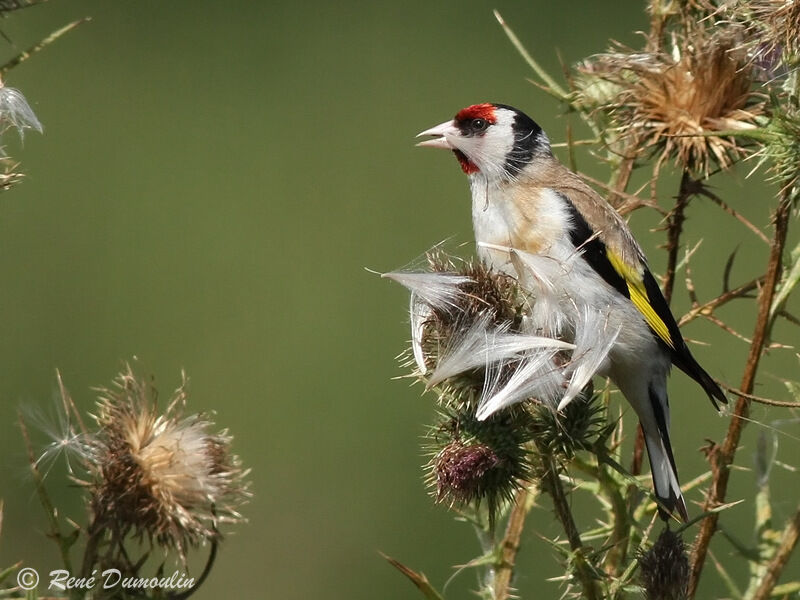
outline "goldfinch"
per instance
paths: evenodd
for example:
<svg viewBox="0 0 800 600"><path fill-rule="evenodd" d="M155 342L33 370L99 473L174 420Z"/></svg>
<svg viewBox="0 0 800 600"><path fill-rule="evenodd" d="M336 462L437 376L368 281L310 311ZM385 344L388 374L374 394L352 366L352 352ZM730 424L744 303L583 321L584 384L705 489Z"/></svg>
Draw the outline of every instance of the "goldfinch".
<svg viewBox="0 0 800 600"><path fill-rule="evenodd" d="M644 434L660 516L666 520L672 513L688 521L687 508L681 492L669 434L670 415L666 379L673 363L703 387L715 407L728 401L720 388L690 353L641 249L621 216L599 195L553 156L548 138L538 124L521 111L504 104L483 103L461 109L453 119L418 134L431 137L417 145L452 150L470 181L473 224L479 258L490 268L516 276L525 287L519 256L549 257L561 264L569 264L569 273L549 284L563 303L594 307L606 314L616 337L597 373L609 376L638 414ZM503 407L490 408L485 414Z"/></svg>

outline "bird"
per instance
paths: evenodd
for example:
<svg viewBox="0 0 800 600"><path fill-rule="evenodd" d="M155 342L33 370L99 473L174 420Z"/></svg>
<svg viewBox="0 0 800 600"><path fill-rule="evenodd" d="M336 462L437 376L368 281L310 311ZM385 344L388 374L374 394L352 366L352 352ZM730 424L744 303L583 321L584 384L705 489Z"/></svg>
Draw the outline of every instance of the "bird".
<svg viewBox="0 0 800 600"><path fill-rule="evenodd" d="M581 300L609 313L619 325L619 333L599 374L608 375L636 411L644 436L659 514L666 522L672 516L688 522L688 511L681 491L669 433L670 419L667 378L673 364L700 385L716 409L728 401L720 387L691 354L641 248L622 216L599 194L553 155L548 136L532 118L514 107L498 103L480 103L463 108L450 120L422 132L417 137L427 137L418 146L451 150L470 182L473 226L479 259L489 268L516 276L513 251L560 259L577 255L571 290L578 288Z"/></svg>

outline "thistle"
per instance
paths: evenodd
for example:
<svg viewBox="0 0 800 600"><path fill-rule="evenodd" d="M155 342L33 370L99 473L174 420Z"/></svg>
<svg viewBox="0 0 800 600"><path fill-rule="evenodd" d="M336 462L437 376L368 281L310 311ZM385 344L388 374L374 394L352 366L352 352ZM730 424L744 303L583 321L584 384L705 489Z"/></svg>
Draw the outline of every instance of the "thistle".
<svg viewBox="0 0 800 600"><path fill-rule="evenodd" d="M657 50L638 53L624 50L598 55L584 62L579 71L577 101L584 109L594 109L594 119L612 124L612 143L622 142L626 149L639 155L656 155L658 165L671 160L680 167L700 175L707 175L715 164L725 169L749 152L740 139L729 132L754 129L764 110L763 98L752 90L755 78L754 67L743 50L736 47L736 39L724 33L718 34L701 25L686 33L676 34L669 52Z"/></svg>
<svg viewBox="0 0 800 600"><path fill-rule="evenodd" d="M459 261L438 250L428 255L428 271L390 273L386 275L411 289L412 364L416 367L413 375L436 392L441 411L437 424L430 429L425 452L431 457L426 467L426 479L437 502L460 507L486 505L491 523L505 503L539 471L543 453L551 466L591 447L605 425L605 406L586 388L618 335L606 327L604 314L579 307L580 301L565 302L550 290L553 277L569 278L570 266L519 252L519 270L538 285L526 281L526 293L510 275L495 273L475 261Z"/></svg>
<svg viewBox="0 0 800 600"><path fill-rule="evenodd" d="M401 283L411 290L412 353L417 369L416 374L428 388L437 388L442 405L473 410L480 421L504 408L530 399L561 410L579 394L602 364L619 332L609 327L607 314L581 304L579 292L566 300L553 292L552 278L568 281L571 265L515 251L528 291L523 293L516 280L508 275L495 273L480 264L465 262L459 270L438 270L456 268L453 260L438 253L430 259L431 272L394 272L383 275Z"/></svg>
<svg viewBox="0 0 800 600"><path fill-rule="evenodd" d="M101 388L94 419L98 427L91 439L91 452L85 465L88 473L87 480L82 482L89 491L89 506L93 516L91 531L106 531L120 542L129 534L156 544L166 551L175 550L185 562L187 548L220 538L218 524L222 522L239 522L243 520L238 511L249 495L245 478L248 473L230 450L231 438L226 432L212 433L213 423L203 415L184 415L186 392L185 378L163 411L158 410L156 393L151 385L139 378L128 368L115 378L112 388Z"/></svg>
<svg viewBox="0 0 800 600"><path fill-rule="evenodd" d="M646 600L684 600L687 596L687 590L689 579L689 563L684 543L680 536L668 529L664 529L655 544L639 557L640 578L645 591Z"/></svg>
<svg viewBox="0 0 800 600"><path fill-rule="evenodd" d="M427 450L431 458L426 468L426 479L437 502L462 507L473 503L477 506L486 503L490 519L494 519L499 509L531 475L529 449L531 416L525 411L512 409L503 414L492 417L486 421L478 421L472 413L451 411L440 414L440 423L429 430Z"/></svg>

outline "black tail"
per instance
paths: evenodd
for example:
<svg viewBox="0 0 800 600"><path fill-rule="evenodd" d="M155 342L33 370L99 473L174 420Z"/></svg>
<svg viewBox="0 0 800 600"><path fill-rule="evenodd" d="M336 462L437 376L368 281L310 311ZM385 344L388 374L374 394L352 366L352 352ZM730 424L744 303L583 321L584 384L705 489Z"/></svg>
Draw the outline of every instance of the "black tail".
<svg viewBox="0 0 800 600"><path fill-rule="evenodd" d="M685 345L679 350L672 351L672 363L693 379L704 389L715 408L720 411L717 401L727 405L728 401L724 393L720 387L713 379L699 364Z"/></svg>

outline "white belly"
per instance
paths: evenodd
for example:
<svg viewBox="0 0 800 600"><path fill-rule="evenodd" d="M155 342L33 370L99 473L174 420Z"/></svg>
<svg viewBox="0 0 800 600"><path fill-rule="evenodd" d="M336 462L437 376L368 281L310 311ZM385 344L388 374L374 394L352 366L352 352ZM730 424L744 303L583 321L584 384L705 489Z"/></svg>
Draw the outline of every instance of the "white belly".
<svg viewBox="0 0 800 600"><path fill-rule="evenodd" d="M504 194L495 188L490 191L485 178L475 174L471 179L473 229L477 245L477 253L481 261L487 266L495 270L516 276L508 253L487 248L483 244L505 247L512 247L511 230L510 225L513 221L512 215L507 213L507 202Z"/></svg>

